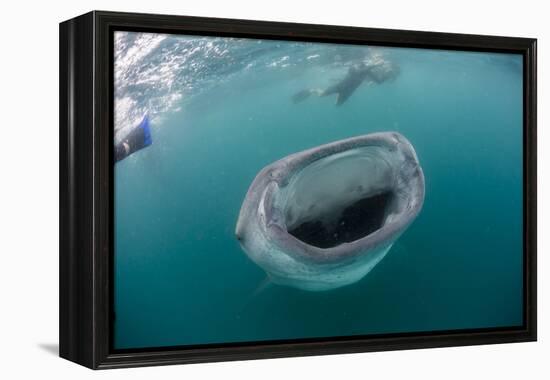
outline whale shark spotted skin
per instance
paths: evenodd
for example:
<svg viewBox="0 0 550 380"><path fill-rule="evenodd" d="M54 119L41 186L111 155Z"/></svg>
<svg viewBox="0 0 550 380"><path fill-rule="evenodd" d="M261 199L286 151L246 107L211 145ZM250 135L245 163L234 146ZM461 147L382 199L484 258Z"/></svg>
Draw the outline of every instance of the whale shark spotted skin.
<svg viewBox="0 0 550 380"><path fill-rule="evenodd" d="M249 258L264 270L273 283L311 291L329 290L354 283L364 277L388 252L392 245L414 220L422 208L425 190L424 176L413 147L405 137L395 132L381 132L355 137L327 144L287 156L263 168L257 175L250 186L242 205L236 227L236 236Z"/></svg>

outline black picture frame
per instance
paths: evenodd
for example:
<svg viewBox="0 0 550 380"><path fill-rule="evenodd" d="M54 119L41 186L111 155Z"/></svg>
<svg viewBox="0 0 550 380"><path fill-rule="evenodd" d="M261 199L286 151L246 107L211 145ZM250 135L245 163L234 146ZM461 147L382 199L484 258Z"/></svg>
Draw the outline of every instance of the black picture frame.
<svg viewBox="0 0 550 380"><path fill-rule="evenodd" d="M93 11L60 24L60 255L60 356L93 369L314 355L468 345L535 341L537 335L536 254L536 39L394 30L242 20ZM519 328L507 328L414 333L326 339L316 339L199 346L164 349L144 349L125 352L112 350L113 202L113 34L115 30L140 31L324 42L361 44L438 49L519 53L523 56L523 216L524 324Z"/></svg>

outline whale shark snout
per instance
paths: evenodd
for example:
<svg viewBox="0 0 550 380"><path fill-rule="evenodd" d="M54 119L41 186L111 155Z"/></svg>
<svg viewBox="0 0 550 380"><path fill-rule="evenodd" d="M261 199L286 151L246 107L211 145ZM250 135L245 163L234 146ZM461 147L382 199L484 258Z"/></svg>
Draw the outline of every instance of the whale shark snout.
<svg viewBox="0 0 550 380"><path fill-rule="evenodd" d="M384 257L394 243L419 214L424 198L424 176L413 147L405 137L395 132L385 132L360 136L324 145L288 156L262 169L252 183L242 205L235 232L244 251L255 263L265 270L274 283L315 291L332 289L351 284L361 279Z"/></svg>

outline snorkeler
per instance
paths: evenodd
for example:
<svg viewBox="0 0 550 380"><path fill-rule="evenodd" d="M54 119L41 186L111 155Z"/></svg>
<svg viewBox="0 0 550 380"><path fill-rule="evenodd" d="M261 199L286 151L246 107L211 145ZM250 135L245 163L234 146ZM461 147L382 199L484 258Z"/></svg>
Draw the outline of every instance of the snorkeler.
<svg viewBox="0 0 550 380"><path fill-rule="evenodd" d="M316 95L321 97L330 95L337 94L336 105L340 105L344 103L364 81L379 84L391 79L395 79L399 73L399 69L396 65L389 61L384 59L378 55L376 55L362 62L354 64L349 67L347 75L337 83L324 90L316 89L308 89L302 90L293 95L292 99L293 103L298 103L303 101L311 95Z"/></svg>
<svg viewBox="0 0 550 380"><path fill-rule="evenodd" d="M141 122L137 127L132 129L122 140L115 145L115 162L120 161L132 154L152 144L152 140L148 115L146 114Z"/></svg>

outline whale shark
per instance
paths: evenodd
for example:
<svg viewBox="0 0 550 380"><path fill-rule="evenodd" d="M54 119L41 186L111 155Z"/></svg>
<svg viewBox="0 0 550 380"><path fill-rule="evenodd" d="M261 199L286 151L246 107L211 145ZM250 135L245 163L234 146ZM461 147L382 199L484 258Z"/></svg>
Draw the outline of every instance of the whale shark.
<svg viewBox="0 0 550 380"><path fill-rule="evenodd" d="M326 144L287 156L263 168L252 182L242 204L235 231L236 237L247 256L266 272L270 282L309 291L324 291L352 284L360 280L377 265L417 216L422 208L425 190L424 175L413 146L404 136L396 132L380 132L350 138Z"/></svg>
<svg viewBox="0 0 550 380"><path fill-rule="evenodd" d="M314 95L321 97L327 96L335 94L337 95L335 104L339 106L346 102L349 98L358 88L364 82L380 84L386 81L395 79L399 73L399 67L395 64L377 55L359 63L352 64L348 69L347 73L343 78L333 85L323 90L319 89L305 89L295 93L292 97L293 104L299 103Z"/></svg>

